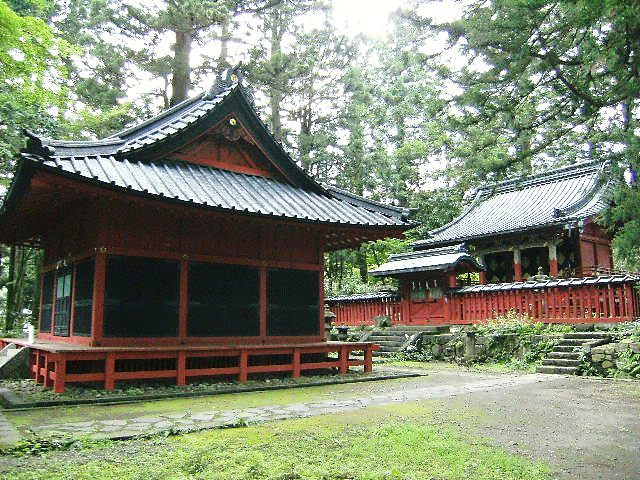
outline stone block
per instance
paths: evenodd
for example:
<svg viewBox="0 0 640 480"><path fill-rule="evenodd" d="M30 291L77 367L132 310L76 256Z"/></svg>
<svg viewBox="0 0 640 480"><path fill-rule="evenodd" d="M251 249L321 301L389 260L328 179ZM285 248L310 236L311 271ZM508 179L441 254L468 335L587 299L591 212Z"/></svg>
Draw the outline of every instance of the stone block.
<svg viewBox="0 0 640 480"><path fill-rule="evenodd" d="M636 354L640 353L640 343L633 343L629 344L629 346L630 350L631 348L632 353Z"/></svg>
<svg viewBox="0 0 640 480"><path fill-rule="evenodd" d="M602 362L602 367L605 368L610 368L614 366L614 363L608 360L604 360L606 361Z"/></svg>
<svg viewBox="0 0 640 480"><path fill-rule="evenodd" d="M600 362L605 359L603 354L593 353L591 359L595 362Z"/></svg>

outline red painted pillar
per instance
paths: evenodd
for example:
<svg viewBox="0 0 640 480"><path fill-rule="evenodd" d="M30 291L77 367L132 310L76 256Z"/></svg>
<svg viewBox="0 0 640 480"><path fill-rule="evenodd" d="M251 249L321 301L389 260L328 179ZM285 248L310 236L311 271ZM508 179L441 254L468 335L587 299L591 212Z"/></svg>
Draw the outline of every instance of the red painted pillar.
<svg viewBox="0 0 640 480"><path fill-rule="evenodd" d="M248 350L245 348L243 348L240 353L240 360L239 365L240 369L239 376L239 382L246 382L248 379Z"/></svg>
<svg viewBox="0 0 640 480"><path fill-rule="evenodd" d="M58 354L55 358L54 365L55 378L54 381L54 393L63 393L65 390L66 366L66 360L63 355Z"/></svg>
<svg viewBox="0 0 640 480"><path fill-rule="evenodd" d="M105 390L113 390L115 387L115 353L107 353L105 360L105 373L104 386Z"/></svg>
<svg viewBox="0 0 640 480"><path fill-rule="evenodd" d="M347 347L348 346L341 346L340 348L339 359L339 373L344 374L348 372L348 365L349 351Z"/></svg>
<svg viewBox="0 0 640 480"><path fill-rule="evenodd" d="M43 385L46 389L47 388L51 386L48 367L49 369L49 362L50 358L48 353L45 353L44 358L44 366L42 370L41 368L41 372L43 376Z"/></svg>
<svg viewBox="0 0 640 480"><path fill-rule="evenodd" d="M301 356L300 349L298 348L294 348L293 351L293 360L292 371L293 369L292 376L293 378L297 378L301 376Z"/></svg>
<svg viewBox="0 0 640 480"><path fill-rule="evenodd" d="M521 260L521 251L519 247L514 247L513 252L513 257L514 279L515 282L520 282L523 280L523 276Z"/></svg>
<svg viewBox="0 0 640 480"><path fill-rule="evenodd" d="M371 345L370 345L366 347L364 354L364 373L368 373L372 372L372 362L373 364L372 358L373 358L372 354L373 350Z"/></svg>
<svg viewBox="0 0 640 480"><path fill-rule="evenodd" d="M557 254L557 244L551 244L548 246L549 252L549 275L552 277L557 277L559 273L558 267Z"/></svg>
<svg viewBox="0 0 640 480"><path fill-rule="evenodd" d="M95 259L95 266L93 292L92 311L92 345L100 345L103 337L104 325L104 307L105 293L106 271L106 248L102 247L97 251Z"/></svg>
<svg viewBox="0 0 640 480"><path fill-rule="evenodd" d="M448 276L448 286L451 288L455 288L458 286L457 281L457 277L455 273L450 273Z"/></svg>
<svg viewBox="0 0 640 480"><path fill-rule="evenodd" d="M176 363L176 384L180 386L186 384L186 351L179 351L177 355Z"/></svg>

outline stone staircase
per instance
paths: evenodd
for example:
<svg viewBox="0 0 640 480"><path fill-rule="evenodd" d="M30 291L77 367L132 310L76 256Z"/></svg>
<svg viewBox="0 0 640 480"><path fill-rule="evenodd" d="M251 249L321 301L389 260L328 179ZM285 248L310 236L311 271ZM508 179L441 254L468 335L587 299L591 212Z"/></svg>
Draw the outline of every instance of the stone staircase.
<svg viewBox="0 0 640 480"><path fill-rule="evenodd" d="M28 374L29 348L19 346L13 343L8 343L0 352L0 378L21 378Z"/></svg>
<svg viewBox="0 0 640 480"><path fill-rule="evenodd" d="M541 365L536 368L536 373L575 375L580 375L580 355L583 348L591 343L592 346L607 343L611 340L612 335L607 332L572 332L564 335L563 339L546 356L543 360Z"/></svg>
<svg viewBox="0 0 640 480"><path fill-rule="evenodd" d="M360 341L372 342L380 345L380 349L372 354L375 356L392 356L400 352L413 336L419 333L434 334L439 334L449 332L449 326L419 326L393 325L395 326L384 328L377 328L362 337Z"/></svg>

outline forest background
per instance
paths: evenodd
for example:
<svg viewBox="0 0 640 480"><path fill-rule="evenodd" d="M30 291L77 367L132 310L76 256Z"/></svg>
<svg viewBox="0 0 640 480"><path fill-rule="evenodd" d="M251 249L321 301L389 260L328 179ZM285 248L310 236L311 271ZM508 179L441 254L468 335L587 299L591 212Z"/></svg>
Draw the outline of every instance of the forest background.
<svg viewBox="0 0 640 480"><path fill-rule="evenodd" d="M212 86L221 71L240 62L263 119L305 171L318 180L376 200L416 209L414 217L421 225L408 233L406 240L385 240L326 255L326 291L329 295L377 290L381 283L366 276L369 269L456 216L472 197L473 189L484 183L586 160L609 161L616 176L629 167L639 172L640 4L635 0L443 0L401 2L380 31L368 36L336 25L336 12L350 0L0 0L0 181L6 193L26 128L51 137L77 139L104 137ZM1 247L0 305L5 333L37 318L40 251L24 247ZM620 183L611 208L599 221L613 232L617 267L636 270L640 267L640 197L637 187ZM367 3L360 1L361 10L349 8L354 22L367 23Z"/></svg>

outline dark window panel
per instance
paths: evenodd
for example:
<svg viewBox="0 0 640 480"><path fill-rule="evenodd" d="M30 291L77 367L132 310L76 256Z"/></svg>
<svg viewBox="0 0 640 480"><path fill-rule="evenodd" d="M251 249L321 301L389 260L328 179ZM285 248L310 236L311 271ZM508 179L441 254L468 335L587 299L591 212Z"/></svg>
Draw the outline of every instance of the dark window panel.
<svg viewBox="0 0 640 480"><path fill-rule="evenodd" d="M188 292L189 302L187 332L189 336L233 337L238 336L258 336L260 332L259 321L259 272L257 268L244 266L191 262L189 266L189 281Z"/></svg>
<svg viewBox="0 0 640 480"><path fill-rule="evenodd" d="M165 337L178 336L179 297L179 261L137 257L109 256L107 260L104 323L104 335L110 337Z"/></svg>
<svg viewBox="0 0 640 480"><path fill-rule="evenodd" d="M310 271L283 269L273 269L268 271L268 309L267 334L273 336L319 335L319 274L315 271Z"/></svg>

